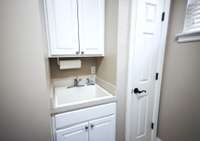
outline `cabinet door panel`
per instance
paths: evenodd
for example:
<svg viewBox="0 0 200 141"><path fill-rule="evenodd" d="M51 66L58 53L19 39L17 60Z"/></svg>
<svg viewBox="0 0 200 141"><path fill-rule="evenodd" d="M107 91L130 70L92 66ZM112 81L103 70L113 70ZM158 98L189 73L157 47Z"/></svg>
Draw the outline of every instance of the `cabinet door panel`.
<svg viewBox="0 0 200 141"><path fill-rule="evenodd" d="M113 115L114 116L110 116L108 117L102 118L95 120L89 122L90 127L89 140L92 141L115 141L115 116Z"/></svg>
<svg viewBox="0 0 200 141"><path fill-rule="evenodd" d="M88 128L88 122L84 123L76 125L75 125L71 127L59 130L56 131L56 141L88 141L88 131L84 128L87 126Z"/></svg>
<svg viewBox="0 0 200 141"><path fill-rule="evenodd" d="M80 51L87 55L94 54L98 54L103 55L104 53L104 30L105 6L105 1L103 0L78 0L78 8L79 14L78 12L79 18L79 29L80 47Z"/></svg>
<svg viewBox="0 0 200 141"><path fill-rule="evenodd" d="M77 1L75 0L46 0L47 18L48 22L47 23L48 28L49 26L48 32L49 38L49 43L50 51L51 55L68 55L75 54L77 50L78 52L79 50L78 31L77 6Z"/></svg>

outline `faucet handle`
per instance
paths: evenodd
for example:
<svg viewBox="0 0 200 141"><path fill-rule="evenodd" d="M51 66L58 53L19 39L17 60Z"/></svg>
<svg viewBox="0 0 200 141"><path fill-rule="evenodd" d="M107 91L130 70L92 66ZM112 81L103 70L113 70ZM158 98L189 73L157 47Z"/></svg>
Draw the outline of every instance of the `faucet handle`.
<svg viewBox="0 0 200 141"><path fill-rule="evenodd" d="M95 85L95 82L92 80L88 78L87 79L87 85Z"/></svg>
<svg viewBox="0 0 200 141"><path fill-rule="evenodd" d="M75 77L73 81L75 82L78 82L78 79L76 78Z"/></svg>
<svg viewBox="0 0 200 141"><path fill-rule="evenodd" d="M79 82L83 79L77 77L73 79L75 80L73 81Z"/></svg>

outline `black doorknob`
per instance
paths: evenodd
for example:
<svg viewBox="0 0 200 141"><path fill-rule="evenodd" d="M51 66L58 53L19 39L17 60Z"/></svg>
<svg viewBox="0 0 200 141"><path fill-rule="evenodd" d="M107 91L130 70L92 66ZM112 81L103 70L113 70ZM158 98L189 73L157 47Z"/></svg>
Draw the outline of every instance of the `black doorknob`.
<svg viewBox="0 0 200 141"><path fill-rule="evenodd" d="M145 90L140 90L137 88L136 88L133 90L134 94L139 94L148 92Z"/></svg>

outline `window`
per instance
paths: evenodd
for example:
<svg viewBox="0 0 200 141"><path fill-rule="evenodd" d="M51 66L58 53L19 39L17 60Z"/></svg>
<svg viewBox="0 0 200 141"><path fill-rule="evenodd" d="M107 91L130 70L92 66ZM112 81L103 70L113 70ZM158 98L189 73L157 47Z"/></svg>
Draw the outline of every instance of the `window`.
<svg viewBox="0 0 200 141"><path fill-rule="evenodd" d="M177 41L180 42L198 41L200 41L200 0L188 0L188 2L186 12L184 24L183 32L177 35Z"/></svg>

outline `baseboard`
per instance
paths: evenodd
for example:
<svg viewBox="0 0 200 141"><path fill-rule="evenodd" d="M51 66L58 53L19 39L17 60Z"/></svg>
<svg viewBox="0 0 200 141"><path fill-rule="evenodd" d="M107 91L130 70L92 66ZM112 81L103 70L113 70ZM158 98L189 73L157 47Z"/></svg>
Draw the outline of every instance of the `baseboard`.
<svg viewBox="0 0 200 141"><path fill-rule="evenodd" d="M156 137L156 141L163 141L158 137Z"/></svg>

